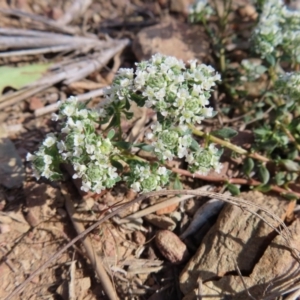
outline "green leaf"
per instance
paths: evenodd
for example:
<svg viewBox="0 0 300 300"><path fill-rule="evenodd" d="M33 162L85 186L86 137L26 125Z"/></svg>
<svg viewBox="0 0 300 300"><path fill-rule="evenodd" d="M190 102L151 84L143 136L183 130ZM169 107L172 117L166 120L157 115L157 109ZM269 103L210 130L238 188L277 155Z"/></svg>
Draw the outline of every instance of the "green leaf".
<svg viewBox="0 0 300 300"><path fill-rule="evenodd" d="M211 134L215 136L219 136L219 137L228 139L232 138L238 134L239 133L235 130L231 128L225 127L223 128L222 129L211 132Z"/></svg>
<svg viewBox="0 0 300 300"><path fill-rule="evenodd" d="M291 193L282 193L281 195L288 200L296 200L300 198L296 195Z"/></svg>
<svg viewBox="0 0 300 300"><path fill-rule="evenodd" d="M276 185L280 186L284 184L285 184L285 173L283 172L278 172L275 176L274 178L275 180Z"/></svg>
<svg viewBox="0 0 300 300"><path fill-rule="evenodd" d="M135 147L140 148L140 149L148 152L152 152L154 149L155 148L151 145L144 143L140 143L142 144L134 144L133 147Z"/></svg>
<svg viewBox="0 0 300 300"><path fill-rule="evenodd" d="M125 102L125 109L128 110L129 110L131 106L129 101L126 97Z"/></svg>
<svg viewBox="0 0 300 300"><path fill-rule="evenodd" d="M129 150L131 148L132 144L132 143L127 142L123 141L120 141L112 143L113 145L117 147L125 150Z"/></svg>
<svg viewBox="0 0 300 300"><path fill-rule="evenodd" d="M133 119L132 118L134 114L133 112L127 111L123 111L123 113L126 117L127 120Z"/></svg>
<svg viewBox="0 0 300 300"><path fill-rule="evenodd" d="M182 190L183 188L182 184L178 176L176 176L176 177L173 184L173 189L178 190Z"/></svg>
<svg viewBox="0 0 300 300"><path fill-rule="evenodd" d="M243 169L244 174L248 176L249 176L249 175L253 169L254 167L254 162L252 158L247 157L244 162Z"/></svg>
<svg viewBox="0 0 300 300"><path fill-rule="evenodd" d="M282 160L278 161L284 166L287 171L296 172L298 172L300 169L300 167L298 163L294 161L287 159Z"/></svg>
<svg viewBox="0 0 300 300"><path fill-rule="evenodd" d="M0 92L2 92L5 87L11 87L15 89L19 89L36 81L42 77L46 72L51 64L32 64L28 65L16 67L4 66L0 67Z"/></svg>
<svg viewBox="0 0 300 300"><path fill-rule="evenodd" d="M112 128L110 127L118 126L120 123L120 116L117 114L113 115L113 116L107 128Z"/></svg>
<svg viewBox="0 0 300 300"><path fill-rule="evenodd" d="M275 57L271 54L267 54L269 55L265 55L267 56L265 57L267 62L272 66L275 66L276 62L276 61Z"/></svg>
<svg viewBox="0 0 300 300"><path fill-rule="evenodd" d="M269 192L271 190L271 186L266 184L263 184L256 186L254 189L264 193Z"/></svg>
<svg viewBox="0 0 300 300"><path fill-rule="evenodd" d="M130 97L132 100L133 101L139 106L142 107L145 105L146 98L141 96L134 93L130 95Z"/></svg>
<svg viewBox="0 0 300 300"><path fill-rule="evenodd" d="M117 168L118 171L123 172L123 166L119 161L112 159L111 160L112 167L113 165L116 169Z"/></svg>
<svg viewBox="0 0 300 300"><path fill-rule="evenodd" d="M266 72L267 70L267 68L265 66L261 65L260 65L255 68L255 69L258 74L262 74Z"/></svg>
<svg viewBox="0 0 300 300"><path fill-rule="evenodd" d="M264 184L268 183L270 178L270 174L268 170L264 165L260 165L258 169L258 174L260 181Z"/></svg>
<svg viewBox="0 0 300 300"><path fill-rule="evenodd" d="M191 142L190 148L194 151L198 151L200 147L198 142L194 139L192 139L192 144Z"/></svg>
<svg viewBox="0 0 300 300"><path fill-rule="evenodd" d="M240 190L238 186L233 184L227 183L227 188L232 195L235 196L240 194Z"/></svg>
<svg viewBox="0 0 300 300"><path fill-rule="evenodd" d="M112 129L108 132L107 137L109 140L112 140L115 135L115 131L116 130Z"/></svg>
<svg viewBox="0 0 300 300"><path fill-rule="evenodd" d="M290 151L287 156L288 156L289 159L293 160L300 155L299 154L299 153L297 149L293 149L295 150Z"/></svg>

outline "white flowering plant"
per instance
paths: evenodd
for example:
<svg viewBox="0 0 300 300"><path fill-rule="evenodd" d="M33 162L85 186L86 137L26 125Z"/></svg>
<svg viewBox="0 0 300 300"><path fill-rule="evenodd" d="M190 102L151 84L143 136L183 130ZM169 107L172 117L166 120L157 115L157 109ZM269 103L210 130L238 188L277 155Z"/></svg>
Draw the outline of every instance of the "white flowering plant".
<svg viewBox="0 0 300 300"><path fill-rule="evenodd" d="M268 191L276 185L284 193L289 183L299 179L300 166L299 162L300 150L300 72L300 9L293 1L273 0L256 0L246 5L229 0L220 2L213 0L196 0L190 9L189 16L190 22L199 24L205 31L211 45L212 55L216 60L217 67L222 76L222 81L219 86L219 91L223 91L222 102L218 102L219 120L223 120L228 124L235 124L252 132L254 139L248 152L229 143L212 138L212 131L209 140L234 150L235 155L246 155L245 163L241 166L241 176L256 178L259 184L257 188L263 191ZM187 161L191 158L189 154Z"/></svg>
<svg viewBox="0 0 300 300"><path fill-rule="evenodd" d="M219 161L221 151L213 144L208 142L202 147L193 135L194 125L200 124L203 119L213 117L215 113L209 105L210 94L216 83L221 80L220 75L211 67L191 60L188 67L180 60L173 57L156 54L150 60L137 63L136 70L130 69L120 69L111 86L105 90L105 103L100 109L89 109L75 97L71 97L65 101L60 103L59 112L52 115L52 120L60 122L62 129L58 134L49 133L37 152L27 155L27 160L32 162L34 174L37 178L42 176L51 180L57 180L63 178L59 167L63 162L72 165L74 170L73 178L81 178L82 182L81 190L99 193L106 188L111 188L121 180L127 182L128 186L137 192L147 192L163 188L169 183L171 172L165 165L165 161L170 161L176 158L185 159L192 173L207 174L212 168L219 172L222 166ZM132 116L130 109L132 101L141 106L145 106L156 112L157 121L150 126L150 130L145 134L145 143L139 144L132 144L123 140L120 123L123 116L129 120ZM150 151L158 158L155 162L150 162L135 155L130 152L131 147L136 147ZM98 130L99 124L109 123L105 133Z"/></svg>
<svg viewBox="0 0 300 300"><path fill-rule="evenodd" d="M275 64L276 60L283 57L291 62L300 63L300 11L290 8L281 0L269 0L263 2L261 9L262 9L258 23L254 30L253 37L256 51L264 58L266 58L271 64Z"/></svg>

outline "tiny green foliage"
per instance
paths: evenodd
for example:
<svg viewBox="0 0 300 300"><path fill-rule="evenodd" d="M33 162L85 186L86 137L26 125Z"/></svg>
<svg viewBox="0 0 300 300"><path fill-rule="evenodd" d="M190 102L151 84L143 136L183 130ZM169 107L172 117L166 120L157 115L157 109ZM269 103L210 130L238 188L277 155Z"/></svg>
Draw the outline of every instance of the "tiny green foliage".
<svg viewBox="0 0 300 300"><path fill-rule="evenodd" d="M206 174L211 169L220 170L222 166L219 162L220 154L219 150L212 144L201 147L188 127L213 115L213 110L209 105L209 99L212 89L220 79L220 75L211 67L203 64L197 64L196 60L190 61L189 68L180 60L173 57L156 54L150 60L137 63L137 69L120 69L111 86L105 90L105 104L99 109L89 109L75 97L71 97L65 101L60 103L59 113L52 116L52 120L61 122L61 133L56 134L52 133L48 135L38 151L33 154L28 154L26 158L32 162L34 173L37 178L42 176L54 181L61 178L60 163L66 163L72 165L74 172L73 178L82 178L82 190L100 193L103 189L111 188L119 181L125 181L129 187L138 192L147 192L161 189L168 184L171 171L166 168L165 162L176 158L183 159L189 164L189 169L194 173ZM157 115L157 122L153 123L145 135L145 143L134 145L122 139L121 124L122 115L129 120L133 115L129 110L132 102L153 109ZM156 162L148 161L135 155L130 152L133 146L153 153L156 157ZM108 123L108 132L106 136L98 130L98 125Z"/></svg>

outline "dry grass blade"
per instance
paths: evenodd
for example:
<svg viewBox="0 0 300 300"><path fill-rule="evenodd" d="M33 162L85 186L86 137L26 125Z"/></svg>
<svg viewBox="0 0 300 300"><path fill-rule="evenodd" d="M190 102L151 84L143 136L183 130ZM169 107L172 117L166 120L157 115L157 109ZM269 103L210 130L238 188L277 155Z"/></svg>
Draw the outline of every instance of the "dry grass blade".
<svg viewBox="0 0 300 300"><path fill-rule="evenodd" d="M174 197L171 198L155 204L130 215L120 220L120 223L130 222L130 220L140 218L157 211L157 210L162 209L169 206L189 199L195 197L194 195L183 195ZM206 191L208 190L212 187L207 185L200 188L194 190L196 191Z"/></svg>
<svg viewBox="0 0 300 300"><path fill-rule="evenodd" d="M14 104L27 98L51 86L60 82L67 84L69 84L75 81L83 79L91 73L96 71L100 69L106 65L110 60L127 46L130 40L124 39L125 40L107 42L106 49L96 53L92 56L87 57L80 60L82 61L78 61L78 59L71 60L68 65L62 64L60 68L57 64L55 70L50 70L50 74L45 75L44 77L30 85L16 92L0 97L0 110L10 105Z"/></svg>
<svg viewBox="0 0 300 300"><path fill-rule="evenodd" d="M74 34L78 32L79 30L78 28L69 26L64 26L59 24L55 21L44 17L39 15L31 14L20 10L14 9L4 9L0 8L0 13L4 14L5 15L10 15L18 17L23 18L28 22L28 18L32 24L34 20L36 22L37 22L47 27L59 31L57 32L62 32L70 34Z"/></svg>
<svg viewBox="0 0 300 300"><path fill-rule="evenodd" d="M108 275L101 261L95 252L89 237L85 237L82 242L86 250L87 255L101 283L104 290L109 298L109 299L114 300L118 299L116 292ZM77 232L80 235L85 229L82 223L76 221L73 216L75 212L73 204L67 192L63 192L65 198L66 208L68 213Z"/></svg>
<svg viewBox="0 0 300 300"><path fill-rule="evenodd" d="M87 93L79 95L77 95L78 101L82 101L83 102L96 97L103 96L104 89L98 89ZM59 108L59 103L54 103L52 104L41 108L36 110L34 113L36 117L38 117L46 114L51 113L55 111Z"/></svg>
<svg viewBox="0 0 300 300"><path fill-rule="evenodd" d="M140 202L150 197L159 196L170 195L174 195L178 194L200 196L206 196L212 198L217 198L236 206L253 214L253 212L249 207L256 207L265 212L267 216L273 220L275 220L278 226L281 226L282 230L280 230L259 214L255 213L256 216L265 222L270 226L278 233L283 237L287 244L286 246L290 249L296 260L300 263L300 253L299 249L295 249L292 244L290 239L291 235L290 231L281 219L275 215L271 213L262 207L248 201L235 197L230 196L226 196L222 194L205 191L185 190L164 190L160 191L157 191L144 194L131 201L124 204L120 207L108 214L98 221L82 232L75 238L61 249L35 271L6 298L6 300L14 299L34 277L47 267L51 262L55 260L62 255L62 253L93 230L106 221L118 214L124 210L129 208L133 204Z"/></svg>

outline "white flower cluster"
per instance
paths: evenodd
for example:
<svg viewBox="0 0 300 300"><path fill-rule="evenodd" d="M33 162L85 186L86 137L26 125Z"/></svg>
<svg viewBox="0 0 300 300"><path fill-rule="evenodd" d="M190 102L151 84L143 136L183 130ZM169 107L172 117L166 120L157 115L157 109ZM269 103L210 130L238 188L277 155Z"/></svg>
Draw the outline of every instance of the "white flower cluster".
<svg viewBox="0 0 300 300"><path fill-rule="evenodd" d="M179 122L181 124L199 123L205 118L213 116L213 109L208 107L210 94L212 87L215 86L216 82L221 80L220 75L210 66L202 64L197 64L196 60L190 61L190 67L186 68L185 64L180 60L173 57L156 54L149 61L145 61L137 64L137 68L135 72L135 78L132 69L121 69L118 74L112 86L106 90L106 96L108 104L115 103L125 100L132 100L141 106L145 105L152 108L164 118L168 119L170 123Z"/></svg>
<svg viewBox="0 0 300 300"><path fill-rule="evenodd" d="M118 149L114 147L109 139L95 133L95 125L99 117L98 112L87 109L74 97L71 97L60 105L60 110L58 115L52 114L52 120L63 120L65 125L57 136L53 134L49 134L44 141L39 150L32 155L29 152L26 159L32 161L34 174L38 179L41 175L52 180L56 180L62 178L59 168L59 163L70 163L73 167L75 172L73 178L82 178L82 190L87 191L91 190L100 193L103 189L113 187L116 182L120 180L116 168L111 165L110 158L119 153Z"/></svg>
<svg viewBox="0 0 300 300"><path fill-rule="evenodd" d="M275 84L276 89L278 93L282 95L292 104L294 104L298 105L298 104L300 100L300 72L293 72L289 73L286 73L280 76L279 77Z"/></svg>
<svg viewBox="0 0 300 300"><path fill-rule="evenodd" d="M155 190L161 190L163 186L165 186L169 181L169 177L170 171L164 167L160 167L156 166L151 168L149 165L143 164L132 164L131 167L130 177L126 178L131 188L137 192L143 191L144 192L149 192Z"/></svg>
<svg viewBox="0 0 300 300"><path fill-rule="evenodd" d="M202 22L206 20L209 16L213 14L213 10L211 6L208 4L208 0L196 0L194 4L190 6L189 7L189 19L191 23Z"/></svg>
<svg viewBox="0 0 300 300"><path fill-rule="evenodd" d="M200 174L205 175L212 169L213 169L218 173L220 172L223 166L219 162L220 155L220 151L212 144L211 144L206 148L201 148L196 152L192 152L188 154L186 160L189 164L189 169L192 173L196 173L195 172Z"/></svg>
<svg viewBox="0 0 300 300"><path fill-rule="evenodd" d="M258 52L264 57L271 55L276 56L276 50L281 50L286 54L292 57L293 60L300 62L300 10L291 10L285 5L283 0L266 0L264 3L258 24L254 31L254 40L257 52Z"/></svg>
<svg viewBox="0 0 300 300"><path fill-rule="evenodd" d="M216 81L220 81L220 75L210 66L202 64L197 64L196 60L190 61L190 66L186 67L182 61L172 57L156 54L149 61L145 61L137 64L137 68L134 74L132 69L121 69L118 74L111 88L106 91L107 102L116 106L130 100L135 101L138 105L152 108L157 114L158 122L151 126L152 131L146 134L146 138L151 141L154 148L154 152L161 161L166 160L172 160L174 157L187 159L188 155L197 157L198 151L205 153L205 149L200 148L197 142L193 140L191 132L187 127L196 123L200 124L203 119L213 116L213 108L208 106L211 90L216 85ZM206 166L208 173L208 168L213 168L220 169L220 165L211 160L210 164ZM192 150L192 145L193 141L198 146L197 150ZM214 153L216 162L220 156L215 152L208 153ZM200 173L205 173L202 167L198 164ZM109 110L111 106L107 106L107 115L111 114ZM190 160L192 166L197 160Z"/></svg>

